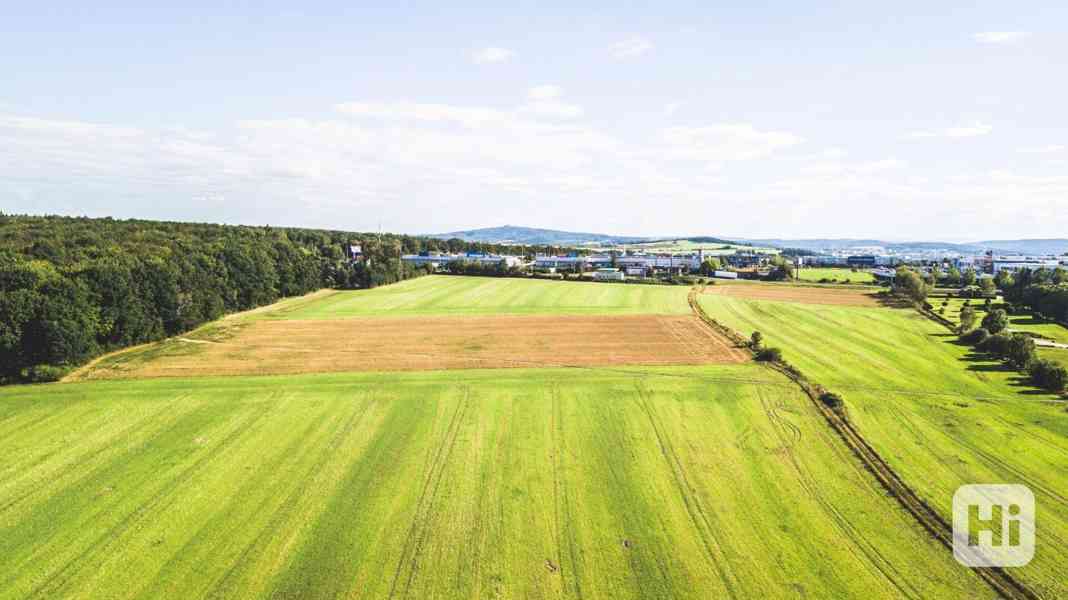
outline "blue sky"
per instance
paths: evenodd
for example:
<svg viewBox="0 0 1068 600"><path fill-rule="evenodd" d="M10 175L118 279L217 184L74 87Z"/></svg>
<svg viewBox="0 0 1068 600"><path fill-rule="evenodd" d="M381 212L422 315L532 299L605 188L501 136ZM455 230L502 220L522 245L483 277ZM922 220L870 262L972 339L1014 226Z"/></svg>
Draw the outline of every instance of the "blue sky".
<svg viewBox="0 0 1068 600"><path fill-rule="evenodd" d="M51 213L422 232L512 224L626 234L973 239L1066 236L1068 228L1068 84L1062 74L1068 53L1068 5L1062 2L770 3L755 7L705 2L628 4L482 3L268 3L227 7L191 2L165 7L139 3L19 4L0 8L0 211Z"/></svg>

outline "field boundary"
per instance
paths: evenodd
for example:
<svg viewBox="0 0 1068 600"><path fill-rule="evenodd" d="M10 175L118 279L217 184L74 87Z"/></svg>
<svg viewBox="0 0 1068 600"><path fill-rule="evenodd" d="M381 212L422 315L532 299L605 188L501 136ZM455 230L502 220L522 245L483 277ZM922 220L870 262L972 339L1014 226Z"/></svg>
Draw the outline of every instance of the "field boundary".
<svg viewBox="0 0 1068 600"><path fill-rule="evenodd" d="M783 374L796 383L810 399L832 428L866 468L915 520L937 540L952 551L953 545L952 527L941 515L916 494L843 415L830 408L819 399L826 389L809 381L794 367L785 361L769 362L769 367ZM1040 598L1037 594L1002 568L990 567L970 569L1004 598L1034 600ZM745 338L717 321L705 312L698 302L699 288L694 287L688 298L691 307L702 322L738 343L745 343Z"/></svg>

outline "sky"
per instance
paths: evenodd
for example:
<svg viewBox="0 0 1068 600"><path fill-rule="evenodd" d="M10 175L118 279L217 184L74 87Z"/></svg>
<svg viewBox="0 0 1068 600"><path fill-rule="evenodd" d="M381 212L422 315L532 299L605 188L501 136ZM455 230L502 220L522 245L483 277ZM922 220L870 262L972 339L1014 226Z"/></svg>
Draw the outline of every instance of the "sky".
<svg viewBox="0 0 1068 600"><path fill-rule="evenodd" d="M0 1L0 211L426 233L508 224L629 235L700 235L797 238L832 237L961 241L1068 236L1068 2L709 2L320 2L49 3Z"/></svg>

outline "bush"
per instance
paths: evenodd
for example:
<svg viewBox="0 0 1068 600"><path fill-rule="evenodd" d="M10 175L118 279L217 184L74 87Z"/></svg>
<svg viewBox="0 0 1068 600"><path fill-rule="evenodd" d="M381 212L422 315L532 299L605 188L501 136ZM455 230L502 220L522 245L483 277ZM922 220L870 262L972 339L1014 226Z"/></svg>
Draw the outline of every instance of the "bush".
<svg viewBox="0 0 1068 600"><path fill-rule="evenodd" d="M836 411L840 411L844 405L842 398L836 394L831 392L823 392L819 398L822 403L829 408Z"/></svg>
<svg viewBox="0 0 1068 600"><path fill-rule="evenodd" d="M763 336L760 331L755 331L751 334L750 341L750 346L755 350L761 348L763 341Z"/></svg>
<svg viewBox="0 0 1068 600"><path fill-rule="evenodd" d="M1017 369L1027 369L1029 364L1035 361L1036 353L1034 340L1028 336L1019 334L1010 335L1005 333L999 333L991 336L975 347L987 353L996 358L1003 359Z"/></svg>
<svg viewBox="0 0 1068 600"><path fill-rule="evenodd" d="M989 336L975 347L979 350L985 352L997 358L1003 358L1007 355L1009 344L1012 338L1008 334L1002 333L998 333Z"/></svg>
<svg viewBox="0 0 1068 600"><path fill-rule="evenodd" d="M64 377L70 370L69 368L45 364L40 364L25 368L21 372L21 376L22 380L28 383L45 383L58 381Z"/></svg>
<svg viewBox="0 0 1068 600"><path fill-rule="evenodd" d="M1033 383L1039 387L1054 392L1063 392L1068 386L1068 370L1054 362L1046 359L1037 359L1032 362L1028 371Z"/></svg>
<svg viewBox="0 0 1068 600"><path fill-rule="evenodd" d="M771 347L765 347L756 352L756 360L766 362L780 362L782 359L782 353L779 348Z"/></svg>
<svg viewBox="0 0 1068 600"><path fill-rule="evenodd" d="M982 321L982 327L986 329L992 334L997 334L1003 331L1008 327L1009 321L1008 316L1005 310L995 309L985 315Z"/></svg>
<svg viewBox="0 0 1068 600"><path fill-rule="evenodd" d="M1016 334L1011 336L1005 358L1009 364L1018 369L1027 369L1036 359L1036 346L1033 338L1024 335Z"/></svg>
<svg viewBox="0 0 1068 600"><path fill-rule="evenodd" d="M959 339L965 343L974 346L978 346L987 340L990 336L989 331L983 328L978 328L961 335Z"/></svg>

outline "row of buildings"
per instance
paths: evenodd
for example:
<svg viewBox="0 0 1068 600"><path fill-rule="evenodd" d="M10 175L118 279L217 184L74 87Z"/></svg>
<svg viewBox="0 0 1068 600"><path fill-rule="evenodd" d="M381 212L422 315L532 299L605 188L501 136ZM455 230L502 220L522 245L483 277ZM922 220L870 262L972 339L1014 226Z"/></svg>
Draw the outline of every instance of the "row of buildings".
<svg viewBox="0 0 1068 600"><path fill-rule="evenodd" d="M1068 266L1068 256L1026 256L1020 255L1002 256L988 253L983 255L971 256L959 256L947 261L942 259L920 260L907 260L897 256L871 254L867 255L821 255L797 257L794 263L798 266L812 266L845 267L869 269L890 269L902 264L907 264L927 266L954 267L964 271L970 268L981 274L995 275L1003 270L1013 272L1023 269L1036 270L1040 268L1048 268L1052 269L1062 266Z"/></svg>
<svg viewBox="0 0 1068 600"><path fill-rule="evenodd" d="M1016 272L1023 269L1036 270L1042 268L1054 269L1061 266L1068 266L1068 256L1057 257L1053 256L1025 256L1021 255L999 256L991 254L987 254L979 256L967 256L956 259L954 266L963 271L969 268L973 269L977 272L995 275L1002 271Z"/></svg>
<svg viewBox="0 0 1068 600"><path fill-rule="evenodd" d="M698 271L709 256L702 250L687 254L666 254L620 253L581 255L576 253L565 255L538 255L530 259L511 255L421 253L401 256L403 261L416 265L429 265L435 269L443 268L450 263L457 262L477 263L485 265L497 265L504 268L523 268L542 273L559 273L590 272L598 279L622 279L626 277L640 277L681 275ZM752 268L766 265L772 255L752 252L717 256L722 265L732 268ZM723 270L716 274L726 278L735 278L734 273Z"/></svg>

